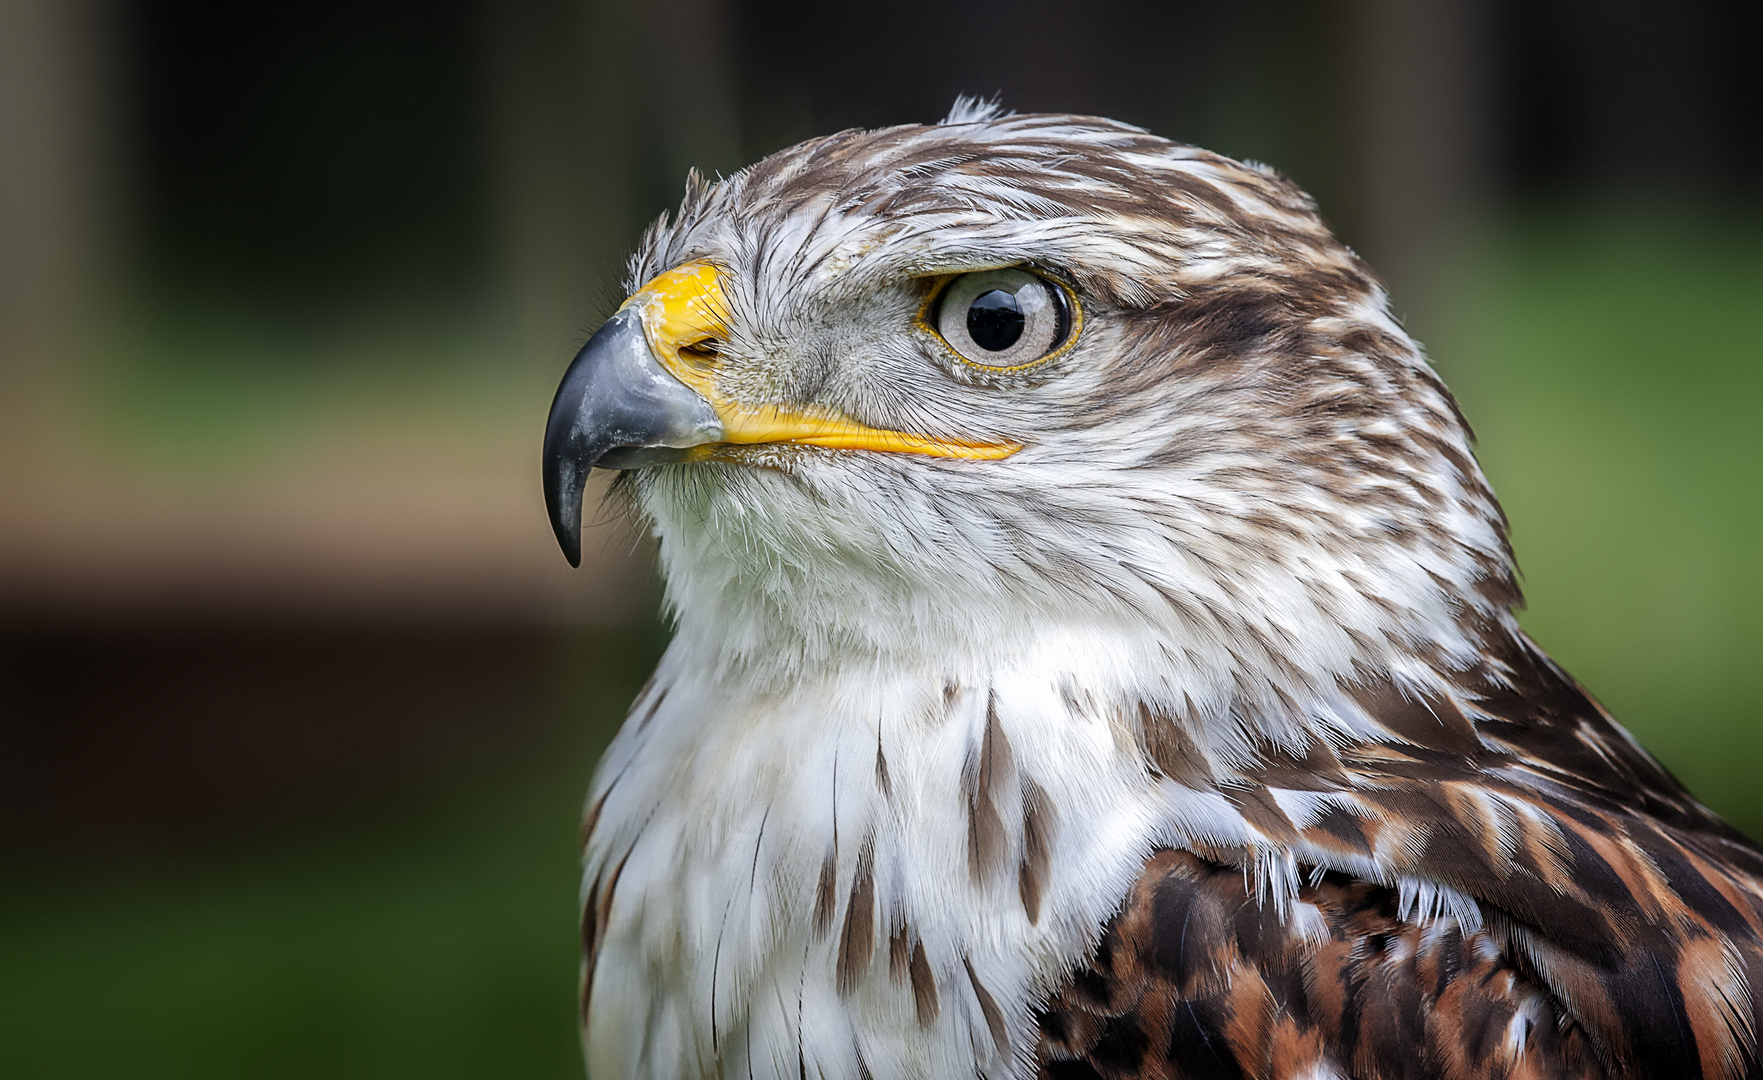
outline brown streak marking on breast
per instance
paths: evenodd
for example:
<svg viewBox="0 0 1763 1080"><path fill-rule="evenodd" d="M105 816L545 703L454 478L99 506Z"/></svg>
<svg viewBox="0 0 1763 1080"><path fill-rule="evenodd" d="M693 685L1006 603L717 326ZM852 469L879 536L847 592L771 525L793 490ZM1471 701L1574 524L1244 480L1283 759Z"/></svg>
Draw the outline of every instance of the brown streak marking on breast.
<svg viewBox="0 0 1763 1080"><path fill-rule="evenodd" d="M995 786L1009 769L1011 750L997 717L995 693L988 697L987 716L977 760L964 773L968 783L968 863L970 879L975 886L982 885L998 868L1004 856L1005 835L995 798Z"/></svg>
<svg viewBox="0 0 1763 1080"><path fill-rule="evenodd" d="M929 1028L938 1017L940 1009L935 980L928 964L922 940L914 940L909 968L910 981L913 993L916 1017L921 1028Z"/></svg>
<svg viewBox="0 0 1763 1080"><path fill-rule="evenodd" d="M835 893L837 877L837 851L836 846L829 850L823 861L818 880L813 913L813 926L816 937L825 937L830 930L836 907Z"/></svg>
<svg viewBox="0 0 1763 1080"><path fill-rule="evenodd" d="M889 978L896 985L905 985L912 947L912 936L909 926L901 921L894 927L889 939Z"/></svg>
<svg viewBox="0 0 1763 1080"><path fill-rule="evenodd" d="M1009 1058L1008 1032L1001 1012L992 996L980 982L969 958L963 955L963 963L975 994L983 1016L999 1054Z"/></svg>
<svg viewBox="0 0 1763 1080"><path fill-rule="evenodd" d="M579 851L585 852L600 817L607 798L611 792L610 788L594 801L583 821L579 836Z"/></svg>
<svg viewBox="0 0 1763 1080"><path fill-rule="evenodd" d="M593 979L597 963L598 945L603 939L610 917L613 898L624 868L635 846L634 842L620 859L610 879L601 890L598 880L584 909L582 933L584 955L580 1007L580 1023L586 1024L589 1012ZM592 928L588 927L592 913Z"/></svg>
<svg viewBox="0 0 1763 1080"><path fill-rule="evenodd" d="M637 726L639 732L646 728L655 715L668 694L670 687L663 687L657 693L645 711Z"/></svg>
<svg viewBox="0 0 1763 1080"><path fill-rule="evenodd" d="M890 772L883 750L880 734L878 730L877 738L876 761L875 765L877 782L884 798L891 800L893 796Z"/></svg>
<svg viewBox="0 0 1763 1080"><path fill-rule="evenodd" d="M596 950L599 937L599 896L601 880L597 878L588 890L580 917L579 938L584 964L583 992L585 996L596 958ZM586 1007L584 1003L583 1011L585 1019Z"/></svg>
<svg viewBox="0 0 1763 1080"><path fill-rule="evenodd" d="M838 951L836 971L836 984L840 996L848 996L861 981L869 966L874 953L874 916L873 837L865 841L860 851L856 876L848 904Z"/></svg>
<svg viewBox="0 0 1763 1080"><path fill-rule="evenodd" d="M1051 833L1055 823L1052 808L1043 790L1032 779L1023 778L1023 849L1018 871L1019 896L1031 924L1038 923L1042 897L1049 872L1051 840Z"/></svg>

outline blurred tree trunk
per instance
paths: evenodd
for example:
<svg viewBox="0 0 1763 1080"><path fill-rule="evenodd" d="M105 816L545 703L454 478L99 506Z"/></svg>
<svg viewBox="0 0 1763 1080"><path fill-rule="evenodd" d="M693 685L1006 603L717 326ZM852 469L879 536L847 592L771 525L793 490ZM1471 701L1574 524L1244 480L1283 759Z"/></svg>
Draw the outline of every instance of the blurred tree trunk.
<svg viewBox="0 0 1763 1080"><path fill-rule="evenodd" d="M669 6L665 19L620 0L488 0L480 7L485 28L488 118L504 287L527 357L560 368L588 330L622 298L622 264L648 218L678 199L688 165L713 172L739 165L738 109L724 0L689 0Z"/></svg>
<svg viewBox="0 0 1763 1080"><path fill-rule="evenodd" d="M567 359L567 351L605 296L616 287L620 249L630 216L629 117L625 104L633 51L615 45L633 20L622 5L607 2L571 3L560 0L486 0L481 9L486 49L487 120L502 291L518 332L523 360Z"/></svg>
<svg viewBox="0 0 1763 1080"><path fill-rule="evenodd" d="M740 95L736 78L738 43L730 0L676 0L668 6L669 16L664 32L648 20L640 31L652 52L644 68L643 89L651 136L658 140L661 194L668 204L677 203L688 167L712 177L743 167Z"/></svg>
<svg viewBox="0 0 1763 1080"><path fill-rule="evenodd" d="M1357 124L1364 188L1359 201L1362 251L1389 283L1395 309L1423 339L1447 305L1448 273L1484 205L1492 172L1489 134L1491 79L1485 5L1474 0L1355 0L1353 15L1358 46Z"/></svg>
<svg viewBox="0 0 1763 1080"><path fill-rule="evenodd" d="M23 377L68 358L82 332L95 326L104 292L105 256L114 254L110 234L115 223L107 165L115 132L108 111L109 7L92 0L0 0L0 377Z"/></svg>

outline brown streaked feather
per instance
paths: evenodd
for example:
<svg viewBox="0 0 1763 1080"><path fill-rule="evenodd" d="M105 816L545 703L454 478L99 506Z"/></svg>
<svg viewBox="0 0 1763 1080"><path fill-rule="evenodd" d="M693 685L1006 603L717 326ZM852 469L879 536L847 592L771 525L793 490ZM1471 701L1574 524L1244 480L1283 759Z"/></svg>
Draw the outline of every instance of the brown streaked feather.
<svg viewBox="0 0 1763 1080"><path fill-rule="evenodd" d="M983 1017L999 1055L1009 1057L1009 1045L1008 1034L1003 1015L992 995L979 979L969 958L963 956L963 962L967 975Z"/></svg>
<svg viewBox="0 0 1763 1080"><path fill-rule="evenodd" d="M1049 874L1051 851L1051 833L1054 823L1054 812L1046 794L1034 781L1025 777L1023 781L1023 837L1022 854L1018 870L1018 887L1019 897L1031 924L1038 923L1042 897Z"/></svg>
<svg viewBox="0 0 1763 1080"><path fill-rule="evenodd" d="M609 877L597 879L588 890L579 928L583 958L579 999L581 1022L586 1022L591 1002L591 992L598 959L600 942L604 939L615 893L633 845L619 860Z"/></svg>
<svg viewBox="0 0 1763 1080"><path fill-rule="evenodd" d="M1246 771L1246 778L1260 786L1293 790L1320 791L1336 791L1349 788L1350 781L1339 757L1327 744L1319 739L1309 739L1300 754L1284 747L1269 745L1259 753L1257 766Z"/></svg>
<svg viewBox="0 0 1763 1080"><path fill-rule="evenodd" d="M913 994L916 1018L921 1027L928 1027L935 1022L939 1014L939 1000L934 976L929 967L922 941L914 941L909 964L909 977Z"/></svg>
<svg viewBox="0 0 1763 1080"><path fill-rule="evenodd" d="M1146 702L1139 702L1137 709L1139 722L1138 732L1143 756L1163 774L1182 785L1198 788L1210 786L1213 781L1212 769L1194 742L1183 729L1179 720L1164 709Z"/></svg>
<svg viewBox="0 0 1763 1080"><path fill-rule="evenodd" d="M968 864L970 879L976 886L987 881L1003 866L1006 838L997 800L997 788L1004 780L1011 766L1011 750L997 715L995 693L988 696L985 724L980 746L964 771L963 780L967 787L968 833Z"/></svg>
<svg viewBox="0 0 1763 1080"><path fill-rule="evenodd" d="M889 938L889 976L891 981L897 985L905 984L907 973L913 941L913 936L909 927L903 922L896 925Z"/></svg>
<svg viewBox="0 0 1763 1080"><path fill-rule="evenodd" d="M1296 839L1297 831L1293 824L1274 799L1267 788L1256 785L1225 784L1218 789L1246 821L1273 842L1284 844Z"/></svg>
<svg viewBox="0 0 1763 1080"><path fill-rule="evenodd" d="M1585 1080L1607 1076L1590 1041L1572 1016L1496 946L1488 933L1416 926L1397 917L1395 891L1333 874L1301 889L1298 900L1319 912L1327 933L1321 942L1305 938L1245 894L1240 870L1203 861L1187 852L1164 850L1153 856L1102 940L1095 957L1038 1012L1040 1075L1064 1078L1193 1078L1325 1075L1422 1080L1492 1080L1518 1077ZM1526 1035L1520 1046L1509 1035L1518 1029Z"/></svg>
<svg viewBox="0 0 1763 1080"><path fill-rule="evenodd" d="M655 695L644 710L637 722L638 730L646 727L656 714L667 697L670 687L663 686ZM651 675L650 679L639 694L639 699L648 692L654 681L654 675Z"/></svg>
<svg viewBox="0 0 1763 1080"><path fill-rule="evenodd" d="M837 904L836 892L837 878L837 851L836 845L830 848L822 864L817 883L813 911L813 926L816 937L823 937L830 931Z"/></svg>
<svg viewBox="0 0 1763 1080"><path fill-rule="evenodd" d="M1284 1076L1323 1064L1346 1077L1507 1078L1763 1077L1757 1049L1763 981L1763 852L1700 805L1527 639L1510 635L1473 670L1450 672L1450 692L1419 692L1371 678L1345 688L1389 738L1322 750L1314 788L1341 794L1294 835L1293 849L1314 861L1295 900L1321 913L1324 936L1258 903L1243 876L1243 851L1162 852L1153 857L1091 960L1051 997L1040 1018L1043 1075L1113 1077ZM1287 753L1216 784L1246 820L1264 832L1280 827L1269 787L1303 788L1303 768ZM1396 877L1434 882L1468 897L1479 911L1479 926L1402 910ZM1334 859L1384 868L1386 882L1360 880L1325 868Z"/></svg>
<svg viewBox="0 0 1763 1080"><path fill-rule="evenodd" d="M873 838L865 843L860 851L857 872L848 903L839 945L836 970L836 985L840 995L849 995L862 979L868 968L874 952L875 897L873 867Z"/></svg>
<svg viewBox="0 0 1763 1080"><path fill-rule="evenodd" d="M878 731L875 768L877 784L885 799L893 798L892 782L887 761L883 749L880 736Z"/></svg>

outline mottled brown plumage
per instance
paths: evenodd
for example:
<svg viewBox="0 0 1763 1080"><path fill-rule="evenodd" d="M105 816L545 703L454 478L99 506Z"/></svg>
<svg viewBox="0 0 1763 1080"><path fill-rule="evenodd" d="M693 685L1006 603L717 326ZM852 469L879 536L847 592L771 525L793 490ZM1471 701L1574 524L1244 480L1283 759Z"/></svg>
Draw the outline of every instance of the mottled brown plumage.
<svg viewBox="0 0 1763 1080"><path fill-rule="evenodd" d="M1444 883L1476 903L1469 918L1414 912L1393 887L1300 863L1295 919L1258 900L1245 872L1252 856L1243 850L1158 851L1090 959L1056 989L1039 1013L1041 1074L1055 1079L1346 1076L1371 1080L1757 1076L1758 1004L1751 990L1763 974L1763 851L1700 806L1581 689L1523 637L1472 669L1454 672L1455 697L1409 696L1378 678L1344 686L1392 736L1360 746L1313 747L1302 763L1274 754L1222 786L1237 805L1261 807L1263 831L1341 860L1376 861ZM1269 786L1352 793L1340 806L1297 830L1265 794ZM1147 754L1148 765L1168 769L1167 755Z"/></svg>
<svg viewBox="0 0 1763 1080"><path fill-rule="evenodd" d="M1095 957L1040 1010L1039 1070L1053 1080L1213 1080L1345 1076L1376 1080L1590 1080L1606 1076L1586 1032L1533 977L1509 960L1488 930L1466 932L1455 925L1422 928L1398 915L1395 890L1331 873L1301 887L1296 900L1314 911L1310 933L1301 933L1244 894L1240 871L1182 851L1157 852L1101 940ZM1514 1030L1523 1034L1513 1053Z"/></svg>

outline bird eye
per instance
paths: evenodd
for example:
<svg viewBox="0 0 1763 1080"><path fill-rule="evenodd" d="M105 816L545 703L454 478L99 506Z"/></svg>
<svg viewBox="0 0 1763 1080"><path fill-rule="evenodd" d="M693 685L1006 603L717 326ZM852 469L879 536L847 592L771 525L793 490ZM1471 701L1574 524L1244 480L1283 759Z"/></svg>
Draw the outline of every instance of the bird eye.
<svg viewBox="0 0 1763 1080"><path fill-rule="evenodd" d="M948 284L937 299L934 323L939 334L959 355L976 364L993 368L1012 368L1034 363L1064 344L1071 332L1071 300L1063 287L1029 272L1011 268L962 274Z"/></svg>

